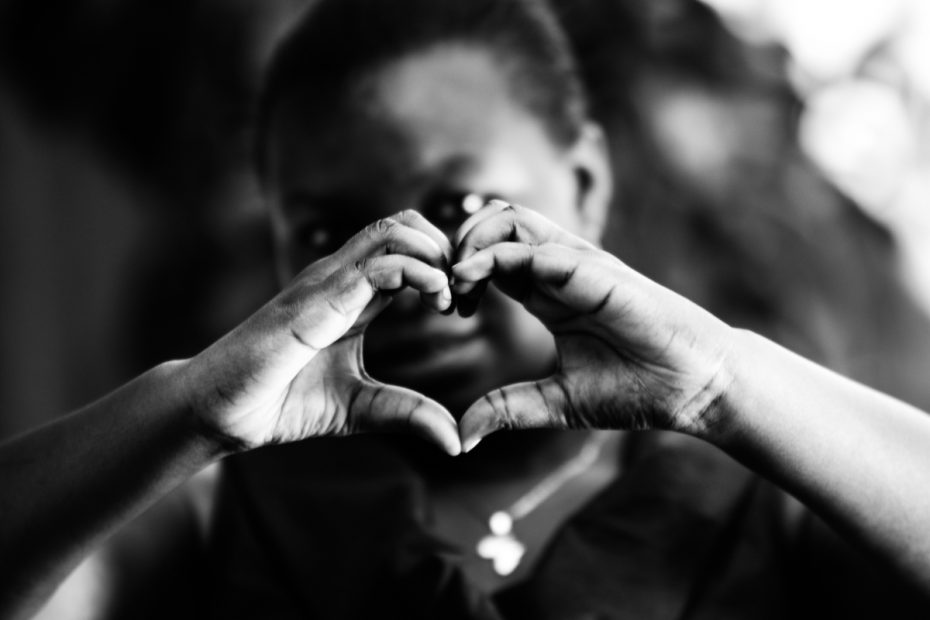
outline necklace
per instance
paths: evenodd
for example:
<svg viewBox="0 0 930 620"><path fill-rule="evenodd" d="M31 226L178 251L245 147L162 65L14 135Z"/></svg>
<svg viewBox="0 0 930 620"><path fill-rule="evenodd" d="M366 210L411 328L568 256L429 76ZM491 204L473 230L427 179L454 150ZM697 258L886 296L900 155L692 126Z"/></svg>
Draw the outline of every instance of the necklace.
<svg viewBox="0 0 930 620"><path fill-rule="evenodd" d="M526 551L526 547L514 534L513 527L516 522L526 517L567 483L590 468L598 458L607 438L603 433L598 433L587 440L577 454L550 473L505 509L496 511L490 515L487 525L489 533L480 539L475 549L479 556L492 562L493 570L500 576L508 576L518 567Z"/></svg>

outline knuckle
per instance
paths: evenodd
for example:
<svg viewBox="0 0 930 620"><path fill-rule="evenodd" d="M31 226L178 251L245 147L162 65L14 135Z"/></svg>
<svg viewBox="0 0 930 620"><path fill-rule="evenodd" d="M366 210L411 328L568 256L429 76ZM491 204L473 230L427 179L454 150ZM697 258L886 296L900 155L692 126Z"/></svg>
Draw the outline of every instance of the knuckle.
<svg viewBox="0 0 930 620"><path fill-rule="evenodd" d="M502 218L503 216L505 222L509 223L512 227L516 227L520 219L520 213L515 205L508 204L501 212Z"/></svg>
<svg viewBox="0 0 930 620"><path fill-rule="evenodd" d="M520 251L522 254L521 258L523 262L524 266L528 267L532 265L536 259L538 253L540 253L540 247L531 244L525 243L518 246Z"/></svg>
<svg viewBox="0 0 930 620"><path fill-rule="evenodd" d="M281 293L273 302L271 306L271 315L277 320L284 324L290 324L296 321L300 316L304 305L305 295L302 288L292 287Z"/></svg>
<svg viewBox="0 0 930 620"><path fill-rule="evenodd" d="M532 216L533 211L520 205L509 204L504 210L503 213L509 222L515 227L522 226L522 222Z"/></svg>
<svg viewBox="0 0 930 620"><path fill-rule="evenodd" d="M397 220L401 222L408 223L416 221L422 217L420 213L413 209L405 209L394 216Z"/></svg>
<svg viewBox="0 0 930 620"><path fill-rule="evenodd" d="M364 258L355 262L353 266L345 270L347 280L355 281L359 278L364 278L374 289L376 276L373 272L375 271L375 263L370 259Z"/></svg>
<svg viewBox="0 0 930 620"><path fill-rule="evenodd" d="M380 238L390 235L395 230L398 225L394 219L390 218L381 218L368 226L367 230L370 235L375 238Z"/></svg>
<svg viewBox="0 0 930 620"><path fill-rule="evenodd" d="M494 412L499 430L514 430L516 427L514 417L508 404L506 390L502 389L496 393L488 400Z"/></svg>

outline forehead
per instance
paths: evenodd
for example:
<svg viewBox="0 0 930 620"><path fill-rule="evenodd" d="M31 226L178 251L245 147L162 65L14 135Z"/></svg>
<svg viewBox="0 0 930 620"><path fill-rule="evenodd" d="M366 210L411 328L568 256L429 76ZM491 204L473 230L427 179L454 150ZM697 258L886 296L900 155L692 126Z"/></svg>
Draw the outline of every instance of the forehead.
<svg viewBox="0 0 930 620"><path fill-rule="evenodd" d="M325 193L352 186L357 190L367 187L400 192L413 189L439 174L451 177L476 173L478 168L495 170L499 176L512 175L511 182L518 183L520 173L556 156L558 152L547 136L540 121L513 98L511 86L497 56L488 51L462 46L443 46L393 61L359 82L347 106L303 106L295 101L287 103L274 124L269 159L273 182L286 188L298 185L310 192ZM319 109L331 110L321 115Z"/></svg>
<svg viewBox="0 0 930 620"><path fill-rule="evenodd" d="M381 113L383 119L397 127L403 127L408 136L422 146L420 156L424 165L440 161L453 149L479 151L507 128L517 128L531 120L515 102L504 71L495 62L497 57L486 51L460 47L446 47L390 64L360 86L362 92L371 91L374 110Z"/></svg>

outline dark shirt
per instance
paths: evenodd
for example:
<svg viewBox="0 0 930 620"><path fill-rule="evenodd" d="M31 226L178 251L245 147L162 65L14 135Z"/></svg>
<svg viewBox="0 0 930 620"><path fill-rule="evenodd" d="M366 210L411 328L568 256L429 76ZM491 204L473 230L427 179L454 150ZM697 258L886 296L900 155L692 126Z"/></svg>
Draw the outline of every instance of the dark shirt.
<svg viewBox="0 0 930 620"><path fill-rule="evenodd" d="M224 473L212 552L213 600L217 618L391 618L496 619L707 618L906 617L911 606L902 590L807 514L799 527L788 527L785 495L710 445L690 438L638 432L622 476L596 496L562 526L529 579L489 597L472 586L457 565L458 550L428 533L430 513L425 482L405 453L389 440L373 437L312 441L263 449L229 461Z"/></svg>

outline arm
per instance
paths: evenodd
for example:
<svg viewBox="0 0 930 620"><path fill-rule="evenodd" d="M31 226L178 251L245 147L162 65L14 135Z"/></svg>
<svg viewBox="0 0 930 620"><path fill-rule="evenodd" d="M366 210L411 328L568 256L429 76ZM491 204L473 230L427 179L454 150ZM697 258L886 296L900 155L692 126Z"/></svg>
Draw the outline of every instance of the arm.
<svg viewBox="0 0 930 620"><path fill-rule="evenodd" d="M119 524L130 519L182 481L227 452L217 442L206 437L182 401L181 378L183 363L170 363L155 368L105 398L57 422L8 443L0 449L0 468L3 472L3 482L0 486L0 580L3 595L0 599L0 616L37 607L88 551Z"/></svg>
<svg viewBox="0 0 930 620"><path fill-rule="evenodd" d="M732 329L732 384L711 416L717 421L701 435L797 496L841 532L898 566L900 573L917 584L922 591L930 593L930 492L930 417L925 412L841 376L800 357L755 334Z"/></svg>
<svg viewBox="0 0 930 620"><path fill-rule="evenodd" d="M501 388L472 405L459 425L466 451L487 434L501 428L533 427L662 428L690 434L712 442L801 498L836 527L875 552L930 593L930 492L930 417L916 409L843 378L797 356L756 335L730 327L692 303L636 273L614 257L554 226L532 210L494 203L462 225L457 241L454 292L470 301L457 306L468 309L488 279L522 303L551 329L559 353L559 370L548 379Z"/></svg>
<svg viewBox="0 0 930 620"><path fill-rule="evenodd" d="M369 226L334 254L312 264L271 301L242 324L196 357L158 366L99 401L52 424L0 446L0 616L24 615L35 608L78 561L113 530L203 467L231 453L265 445L316 436L387 430L414 431L456 455L460 449L454 418L437 403L411 391L378 383L365 373L361 360L362 335L368 322L390 302L390 292L408 286L420 291L425 304L437 311L448 309L451 299L445 272L450 250L446 237L415 212L407 212Z"/></svg>

